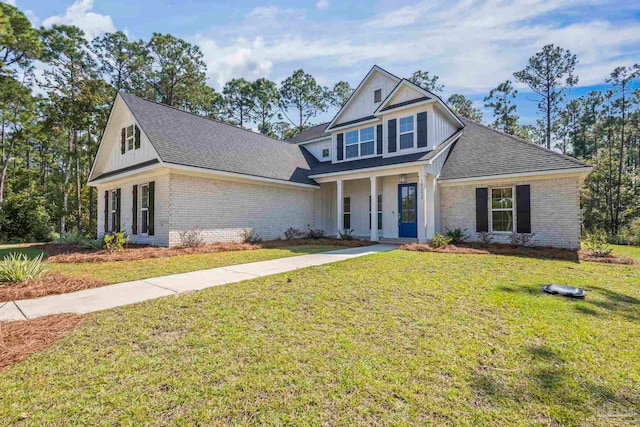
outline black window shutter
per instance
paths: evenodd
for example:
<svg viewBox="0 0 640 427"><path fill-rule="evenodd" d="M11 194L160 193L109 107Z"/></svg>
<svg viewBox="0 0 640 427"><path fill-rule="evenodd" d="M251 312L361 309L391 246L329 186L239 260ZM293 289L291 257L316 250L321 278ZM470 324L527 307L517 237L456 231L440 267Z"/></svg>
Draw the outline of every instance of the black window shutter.
<svg viewBox="0 0 640 427"><path fill-rule="evenodd" d="M476 232L489 232L488 219L488 188L476 188Z"/></svg>
<svg viewBox="0 0 640 427"><path fill-rule="evenodd" d="M337 160L343 160L344 156L344 134L340 132L337 136Z"/></svg>
<svg viewBox="0 0 640 427"><path fill-rule="evenodd" d="M391 152L396 152L396 119L393 119L388 121L388 152L393 153Z"/></svg>
<svg viewBox="0 0 640 427"><path fill-rule="evenodd" d="M148 185L149 197L148 217L149 217L148 231L148 235L150 236L154 235L154 231L155 209L155 182L151 181Z"/></svg>
<svg viewBox="0 0 640 427"><path fill-rule="evenodd" d="M135 235L137 234L138 210L138 186L133 184L132 197L132 234Z"/></svg>
<svg viewBox="0 0 640 427"><path fill-rule="evenodd" d="M530 197L530 185L518 185L516 188L516 204L517 226L517 233L531 233Z"/></svg>
<svg viewBox="0 0 640 427"><path fill-rule="evenodd" d="M104 196L104 232L105 234L109 232L109 191L105 191Z"/></svg>
<svg viewBox="0 0 640 427"><path fill-rule="evenodd" d="M417 114L417 147L427 147L428 143L427 138L427 112L422 112Z"/></svg>
<svg viewBox="0 0 640 427"><path fill-rule="evenodd" d="M383 154L383 126L381 125L377 125L376 130L377 136L376 134L377 140L377 154L379 155Z"/></svg>
<svg viewBox="0 0 640 427"><path fill-rule="evenodd" d="M121 133L121 154L125 154L126 146L126 128L122 128Z"/></svg>
<svg viewBox="0 0 640 427"><path fill-rule="evenodd" d="M139 149L140 147L140 140L141 136L140 129L136 124L135 126L135 140L134 138L135 149Z"/></svg>
<svg viewBox="0 0 640 427"><path fill-rule="evenodd" d="M114 230L116 232L122 231L121 230L121 190L119 187L116 191L117 204L116 213L116 226Z"/></svg>

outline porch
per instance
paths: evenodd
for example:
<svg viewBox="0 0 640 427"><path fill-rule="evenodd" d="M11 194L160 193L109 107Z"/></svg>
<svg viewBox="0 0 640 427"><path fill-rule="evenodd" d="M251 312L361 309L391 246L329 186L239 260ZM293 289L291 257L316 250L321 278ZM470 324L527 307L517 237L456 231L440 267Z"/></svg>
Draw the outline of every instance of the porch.
<svg viewBox="0 0 640 427"><path fill-rule="evenodd" d="M358 173L340 174L315 179L321 184L318 200L316 226L324 230L327 234L339 236L342 231L351 229L354 236L374 241L397 242L428 241L439 228L439 215L436 177L428 173L428 166L409 168L396 168L366 173L362 172Z"/></svg>

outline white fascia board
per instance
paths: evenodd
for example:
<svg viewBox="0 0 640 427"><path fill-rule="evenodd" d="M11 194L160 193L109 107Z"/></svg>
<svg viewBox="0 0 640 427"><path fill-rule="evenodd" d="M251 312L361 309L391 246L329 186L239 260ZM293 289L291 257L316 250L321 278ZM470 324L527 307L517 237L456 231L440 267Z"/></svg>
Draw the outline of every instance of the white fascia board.
<svg viewBox="0 0 640 427"><path fill-rule="evenodd" d="M332 132L361 126L367 124L377 123L381 121L381 119L379 118L373 118L368 120L350 124L344 125L331 129L329 130Z"/></svg>
<svg viewBox="0 0 640 427"><path fill-rule="evenodd" d="M482 176L463 178L439 180L440 185L451 185L462 184L470 182L479 181L513 179L534 177L551 178L554 176L579 175L583 175L584 179L593 169L590 165L586 167L580 167L564 169L559 169L543 171L537 171L507 174L498 175Z"/></svg>

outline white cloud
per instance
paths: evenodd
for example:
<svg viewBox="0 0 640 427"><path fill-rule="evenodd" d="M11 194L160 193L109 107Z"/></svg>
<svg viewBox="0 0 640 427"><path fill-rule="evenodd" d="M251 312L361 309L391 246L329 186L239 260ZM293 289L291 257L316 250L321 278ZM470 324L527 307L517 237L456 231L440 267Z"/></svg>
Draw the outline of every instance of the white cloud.
<svg viewBox="0 0 640 427"><path fill-rule="evenodd" d="M594 8L607 8L611 2L604 0L491 0L484 2L473 0L432 0L391 10L376 10L373 16L360 20L339 19L319 22L307 18L301 10L282 10L276 7L255 9L244 17L246 22L234 22L222 27L212 28L208 34L200 34L194 39L203 49L211 80L219 87L232 77L286 76L300 66L322 81L346 80L356 85L371 65L376 63L404 77L417 69L423 69L439 75L447 93L479 94L512 77L512 73L524 67L528 58L545 44L552 43L570 49L580 60L577 70L582 85L601 83L616 65L633 62L640 54L640 26L630 21L608 21L605 14L594 13Z"/></svg>
<svg viewBox="0 0 640 427"><path fill-rule="evenodd" d="M3 0L1 1L12 6L16 7L17 5L16 6L16 1L14 0Z"/></svg>
<svg viewBox="0 0 640 427"><path fill-rule="evenodd" d="M318 0L315 5L315 8L319 10L328 10L330 6L330 1L328 0Z"/></svg>
<svg viewBox="0 0 640 427"><path fill-rule="evenodd" d="M53 25L60 24L75 25L84 31L88 39L92 39L102 34L116 31L112 18L108 15L102 15L91 11L94 5L93 0L78 0L66 9L64 16L52 16L45 19L42 24L46 27Z"/></svg>

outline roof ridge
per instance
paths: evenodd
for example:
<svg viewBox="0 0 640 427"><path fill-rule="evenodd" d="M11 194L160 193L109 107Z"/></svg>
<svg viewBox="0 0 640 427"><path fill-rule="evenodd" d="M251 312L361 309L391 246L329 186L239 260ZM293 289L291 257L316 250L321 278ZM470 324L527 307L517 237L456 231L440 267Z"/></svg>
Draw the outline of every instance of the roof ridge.
<svg viewBox="0 0 640 427"><path fill-rule="evenodd" d="M220 120L204 116L198 114L183 110L173 106L169 105L153 100L135 95L122 91L117 92L121 95L125 95L129 96L164 107L168 108L187 114L200 118L215 122L232 128L238 130L249 132L254 135L259 136L270 139L277 142L285 144L290 145L287 141L282 140L247 129L230 124Z"/></svg>
<svg viewBox="0 0 640 427"><path fill-rule="evenodd" d="M466 118L463 119L467 121L493 132L501 134L511 139L515 142L528 145L546 152L557 156L582 166L592 166L587 163L573 157L552 150L529 141L522 138L491 127L482 123Z"/></svg>

